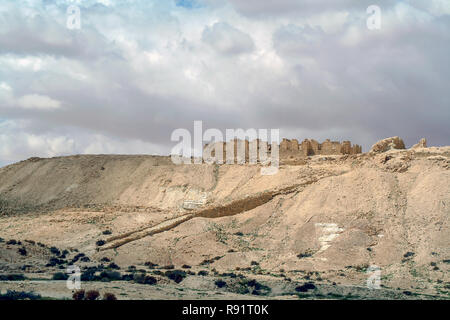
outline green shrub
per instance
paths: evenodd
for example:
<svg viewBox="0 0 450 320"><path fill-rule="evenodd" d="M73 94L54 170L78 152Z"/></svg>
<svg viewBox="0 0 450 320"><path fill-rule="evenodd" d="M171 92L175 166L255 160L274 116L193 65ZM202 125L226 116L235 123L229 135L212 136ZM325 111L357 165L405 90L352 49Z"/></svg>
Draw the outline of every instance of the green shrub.
<svg viewBox="0 0 450 320"><path fill-rule="evenodd" d="M60 272L56 272L58 273L53 274L52 279L55 280L66 280L68 279L68 275L65 275L67 274Z"/></svg>
<svg viewBox="0 0 450 320"><path fill-rule="evenodd" d="M22 274L8 274L6 275L0 275L0 281L22 281L26 279L24 275Z"/></svg>
<svg viewBox="0 0 450 320"><path fill-rule="evenodd" d="M165 272L165 276L174 281L177 283L180 283L186 276L186 272L181 270L175 270L171 271L167 271Z"/></svg>
<svg viewBox="0 0 450 320"><path fill-rule="evenodd" d="M0 301L9 300L41 300L41 295L30 292L17 291L11 290L6 290L8 291L4 294L0 294Z"/></svg>
<svg viewBox="0 0 450 320"><path fill-rule="evenodd" d="M226 282L220 279L215 281L215 285L219 288L222 288L226 286L227 284Z"/></svg>

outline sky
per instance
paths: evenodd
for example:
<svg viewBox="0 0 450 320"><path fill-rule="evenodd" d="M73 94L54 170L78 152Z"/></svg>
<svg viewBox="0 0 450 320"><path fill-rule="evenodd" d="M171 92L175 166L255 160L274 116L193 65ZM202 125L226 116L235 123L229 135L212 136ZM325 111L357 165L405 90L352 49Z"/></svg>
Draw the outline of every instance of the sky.
<svg viewBox="0 0 450 320"><path fill-rule="evenodd" d="M399 135L409 147L425 136L430 146L450 145L450 0L412 0L408 1L366 0L165 0L1 0L0 5L0 166L33 157L49 157L74 154L168 154L175 143L169 139L176 128L193 129L194 120L203 120L203 128L280 129L281 138L348 140L363 146L363 151L382 138ZM366 9L371 5L380 7L380 29L370 30L366 20L373 14ZM72 5L79 9L80 29L67 28L72 12L67 9Z"/></svg>

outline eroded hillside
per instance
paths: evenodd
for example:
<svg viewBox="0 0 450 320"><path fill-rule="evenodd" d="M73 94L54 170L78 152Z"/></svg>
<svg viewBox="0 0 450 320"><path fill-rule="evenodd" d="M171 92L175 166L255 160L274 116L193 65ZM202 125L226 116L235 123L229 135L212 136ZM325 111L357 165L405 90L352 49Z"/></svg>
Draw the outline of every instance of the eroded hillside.
<svg viewBox="0 0 450 320"><path fill-rule="evenodd" d="M448 294L450 247L449 217L450 211L450 147L438 148L423 148L341 156L312 156L300 165L281 165L278 175L262 176L257 165L173 165L169 157L137 156L77 156L46 159L31 159L0 169L0 237L5 239L30 240L61 248L76 249L91 257L86 265L108 258L123 267L144 265L148 261L159 265L190 266L194 269L207 268L216 272L250 272L261 277L275 277L282 274L295 281L313 273L317 282L357 286L365 286L368 268L375 265L381 269L383 287L440 295ZM0 266L10 265L2 254Z"/></svg>

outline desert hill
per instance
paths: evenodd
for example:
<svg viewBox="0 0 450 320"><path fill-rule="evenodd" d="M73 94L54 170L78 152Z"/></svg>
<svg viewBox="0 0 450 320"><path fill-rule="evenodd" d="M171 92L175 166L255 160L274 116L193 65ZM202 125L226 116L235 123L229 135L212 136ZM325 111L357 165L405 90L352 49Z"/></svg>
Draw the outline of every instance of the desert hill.
<svg viewBox="0 0 450 320"><path fill-rule="evenodd" d="M419 148L346 155L311 156L296 165L282 164L277 175L261 176L259 165L174 165L168 157L112 155L84 155L46 159L33 158L0 169L0 238L26 240L85 253L94 262L106 257L124 268L131 265L142 266L148 261L160 265L189 266L221 272L251 272L264 278L284 274L295 280L314 273L314 281L364 287L370 266L380 267L383 287L446 296L449 287L450 237L449 221L450 207L450 147ZM11 263L4 252L0 257L0 268L11 268Z"/></svg>

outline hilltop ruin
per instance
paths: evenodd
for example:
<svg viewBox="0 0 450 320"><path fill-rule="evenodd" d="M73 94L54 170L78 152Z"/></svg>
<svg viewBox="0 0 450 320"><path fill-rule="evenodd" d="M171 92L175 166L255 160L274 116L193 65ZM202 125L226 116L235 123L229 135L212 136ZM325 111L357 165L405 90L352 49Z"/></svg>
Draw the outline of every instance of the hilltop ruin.
<svg viewBox="0 0 450 320"><path fill-rule="evenodd" d="M295 139L285 139L284 137L279 145L279 156L281 161L293 159L303 159L309 156L320 155L347 155L358 154L362 152L361 146L356 144L352 145L350 141L337 142L326 139L322 144L313 139L306 139L300 143ZM218 142L210 144L206 144L204 148L203 155L205 160L212 162L216 161L216 151L222 151L223 155L223 160L217 162L222 163L226 163L226 156L227 152L234 152L234 160L238 163L245 163L251 160L250 150L256 150L255 155L256 157L255 162L260 162L260 151L266 151L270 154L272 146L265 141L258 139L252 141L235 139L228 142ZM241 159L238 154L241 147L245 150L245 159Z"/></svg>

